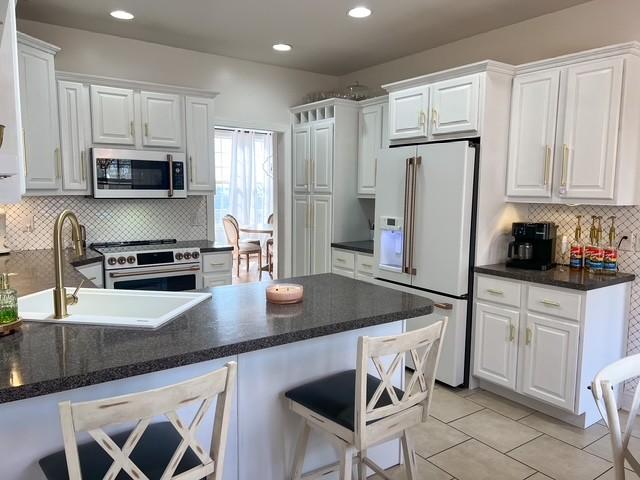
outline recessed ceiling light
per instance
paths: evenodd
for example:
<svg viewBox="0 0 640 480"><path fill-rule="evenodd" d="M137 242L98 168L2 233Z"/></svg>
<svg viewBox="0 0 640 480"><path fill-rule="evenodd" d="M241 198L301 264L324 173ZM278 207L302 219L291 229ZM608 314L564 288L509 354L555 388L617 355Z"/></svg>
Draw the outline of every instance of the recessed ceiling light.
<svg viewBox="0 0 640 480"><path fill-rule="evenodd" d="M371 15L372 11L368 8L363 6L358 6L353 8L348 11L348 15L354 18L365 18Z"/></svg>
<svg viewBox="0 0 640 480"><path fill-rule="evenodd" d="M110 15L115 18L122 20L132 20L134 17L134 15L126 11L122 10L117 10L110 12Z"/></svg>
<svg viewBox="0 0 640 480"><path fill-rule="evenodd" d="M292 50L292 46L288 44L282 43L277 43L272 46L273 49L280 52L287 52L291 50Z"/></svg>

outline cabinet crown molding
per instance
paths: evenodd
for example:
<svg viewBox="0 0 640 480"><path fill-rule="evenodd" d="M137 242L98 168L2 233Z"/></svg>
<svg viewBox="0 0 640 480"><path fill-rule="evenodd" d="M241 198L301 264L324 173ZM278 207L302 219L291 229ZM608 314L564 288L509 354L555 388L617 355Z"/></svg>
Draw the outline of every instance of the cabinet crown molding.
<svg viewBox="0 0 640 480"><path fill-rule="evenodd" d="M490 60L483 61L449 69L420 76L400 81L382 85L382 89L392 92L442 81L476 73L491 72L509 75L513 75L515 70L514 66L504 63Z"/></svg>
<svg viewBox="0 0 640 480"><path fill-rule="evenodd" d="M380 95L382 96L378 96L363 100L359 101L358 104L359 107L365 107L369 106L374 105L384 104L388 102L388 95Z"/></svg>
<svg viewBox="0 0 640 480"><path fill-rule="evenodd" d="M149 82L116 78L69 72L61 71L56 71L56 79L59 80L75 82L90 85L101 85L121 88L125 88L139 91L146 90L161 93L167 93L199 97L214 98L220 93L202 89Z"/></svg>
<svg viewBox="0 0 640 480"><path fill-rule="evenodd" d="M351 100L345 99L333 98L322 100L315 102L309 103L296 106L290 108L290 112L294 114L297 113L306 111L310 109L338 105L351 107L356 109L359 105L359 102Z"/></svg>
<svg viewBox="0 0 640 480"><path fill-rule="evenodd" d="M530 73L546 69L562 67L585 61L602 59L615 56L626 55L632 55L640 58L640 42L635 41L622 43L564 55L547 59L522 64L515 67L515 73L518 74Z"/></svg>
<svg viewBox="0 0 640 480"><path fill-rule="evenodd" d="M17 38L19 43L28 46L32 47L53 55L57 54L61 49L60 47L54 45L21 32L17 32Z"/></svg>

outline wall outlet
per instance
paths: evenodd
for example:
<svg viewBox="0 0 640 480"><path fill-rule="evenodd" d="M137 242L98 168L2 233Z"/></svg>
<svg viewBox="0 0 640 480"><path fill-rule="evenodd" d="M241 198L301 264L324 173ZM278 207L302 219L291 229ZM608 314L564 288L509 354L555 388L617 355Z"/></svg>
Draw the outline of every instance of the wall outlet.
<svg viewBox="0 0 640 480"><path fill-rule="evenodd" d="M617 241L620 245L619 250L622 251L631 252L638 251L639 246L638 243L638 236L636 232L619 232L617 236Z"/></svg>
<svg viewBox="0 0 640 480"><path fill-rule="evenodd" d="M23 219L23 226L22 231L26 233L33 233L35 230L35 222L34 215L26 215Z"/></svg>

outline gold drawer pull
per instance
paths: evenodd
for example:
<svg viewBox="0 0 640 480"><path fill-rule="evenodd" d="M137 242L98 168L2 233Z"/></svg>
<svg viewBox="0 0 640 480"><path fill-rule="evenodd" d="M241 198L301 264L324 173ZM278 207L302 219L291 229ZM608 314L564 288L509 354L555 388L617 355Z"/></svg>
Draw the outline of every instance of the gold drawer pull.
<svg viewBox="0 0 640 480"><path fill-rule="evenodd" d="M497 289L493 288L489 288L488 287L487 292L495 295L504 295L504 291L502 290Z"/></svg>
<svg viewBox="0 0 640 480"><path fill-rule="evenodd" d="M221 263L210 263L210 266L223 266L226 264L223 262Z"/></svg>
<svg viewBox="0 0 640 480"><path fill-rule="evenodd" d="M516 330L515 325L511 324L509 324L510 335L509 336L509 341L512 342L515 340L516 336Z"/></svg>
<svg viewBox="0 0 640 480"><path fill-rule="evenodd" d="M346 260L342 258L336 258L336 261L342 263L346 263Z"/></svg>
<svg viewBox="0 0 640 480"><path fill-rule="evenodd" d="M561 307L561 304L558 302L546 299L542 299L541 301L540 299L540 303L547 306L557 307Z"/></svg>
<svg viewBox="0 0 640 480"><path fill-rule="evenodd" d="M372 265L370 264L364 264L364 263L360 265L363 267L368 268L372 268Z"/></svg>
<svg viewBox="0 0 640 480"><path fill-rule="evenodd" d="M526 330L526 345L531 345L533 337L533 332L529 326Z"/></svg>

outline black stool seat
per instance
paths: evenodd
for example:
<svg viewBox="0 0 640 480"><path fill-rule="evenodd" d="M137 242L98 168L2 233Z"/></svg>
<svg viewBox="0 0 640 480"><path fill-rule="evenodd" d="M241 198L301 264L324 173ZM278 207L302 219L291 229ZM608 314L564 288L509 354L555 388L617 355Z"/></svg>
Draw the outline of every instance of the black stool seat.
<svg viewBox="0 0 640 480"><path fill-rule="evenodd" d="M354 432L354 425L356 386L356 370L349 370L314 381L295 388L286 392L285 396L327 419L339 424ZM372 375L367 375L367 403L371 400L381 381ZM392 401L385 389L375 408L390 405ZM404 395L403 391L393 387L399 399Z"/></svg>
<svg viewBox="0 0 640 480"><path fill-rule="evenodd" d="M151 480L156 480L160 479L173 454L183 438L168 421L149 425L130 456L133 463ZM82 476L82 480L102 480L113 462L111 457L96 442L92 441L78 446ZM47 480L69 480L65 452L62 450L43 458L38 462ZM186 452L174 475L184 472L201 464L200 460L189 447ZM131 431L115 434L111 438L121 449L131 432ZM132 478L122 470L115 480L129 480Z"/></svg>

